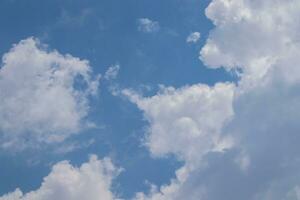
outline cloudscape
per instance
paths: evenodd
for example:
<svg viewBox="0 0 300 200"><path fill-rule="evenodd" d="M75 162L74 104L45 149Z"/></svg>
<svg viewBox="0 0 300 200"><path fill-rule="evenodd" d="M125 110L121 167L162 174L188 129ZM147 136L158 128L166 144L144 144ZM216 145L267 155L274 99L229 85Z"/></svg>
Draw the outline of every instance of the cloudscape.
<svg viewBox="0 0 300 200"><path fill-rule="evenodd" d="M152 0L44 0L1 0L0 5L0 53L2 57L0 71L0 200L300 200L300 71L298 67L300 60L300 0Z"/></svg>

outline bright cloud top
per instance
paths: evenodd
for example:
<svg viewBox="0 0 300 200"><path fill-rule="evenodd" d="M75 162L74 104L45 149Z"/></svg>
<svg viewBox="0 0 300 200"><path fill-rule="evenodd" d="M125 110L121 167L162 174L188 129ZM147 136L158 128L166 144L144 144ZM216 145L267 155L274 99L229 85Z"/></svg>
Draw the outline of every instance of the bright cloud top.
<svg viewBox="0 0 300 200"><path fill-rule="evenodd" d="M46 47L33 38L29 38L17 44L7 53L3 57L3 63L0 72L0 127L1 147L5 148L14 147L22 148L31 143L35 145L42 143L60 142L72 134L77 133L86 125L83 119L87 116L89 108L88 99L90 95L97 95L98 83L99 77L92 77L92 71L89 65L88 61L79 59L68 55L62 55L55 51L48 51Z"/></svg>
<svg viewBox="0 0 300 200"><path fill-rule="evenodd" d="M234 85L227 83L224 84L219 84L212 88L205 85L194 85L190 87L185 87L178 89L172 87L162 88L161 92L155 96L147 98L143 98L129 90L124 90L123 94L128 96L132 102L136 103L139 108L145 112L145 117L150 123L149 134L147 137L147 145L154 156L163 156L170 153L176 154L181 159L188 161L193 161L197 157L201 160L201 155L207 151L212 150L222 149L223 141L219 134L222 127L233 115L232 105L233 91ZM188 146L185 144L191 144Z"/></svg>
<svg viewBox="0 0 300 200"><path fill-rule="evenodd" d="M160 27L159 23L156 21L152 21L151 19L147 18L141 18L139 19L138 20L138 30L142 32L149 33L155 32L159 31Z"/></svg>

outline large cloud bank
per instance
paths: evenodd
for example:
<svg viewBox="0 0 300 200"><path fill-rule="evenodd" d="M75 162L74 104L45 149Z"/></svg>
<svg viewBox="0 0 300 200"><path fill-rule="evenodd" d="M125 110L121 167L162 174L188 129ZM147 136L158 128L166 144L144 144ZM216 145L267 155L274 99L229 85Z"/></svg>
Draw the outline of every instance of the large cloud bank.
<svg viewBox="0 0 300 200"><path fill-rule="evenodd" d="M176 171L176 177L171 183L160 188L153 187L148 194L138 193L136 198L140 200L179 200L183 199L194 200L204 199L209 200L229 199L234 200L285 200L300 199L300 163L299 155L300 127L299 123L300 115L300 70L299 66L300 50L299 38L300 34L300 2L293 0L268 0L264 1L252 0L213 0L206 10L207 17L212 20L215 26L200 53L201 60L210 68L224 68L237 73L239 77L238 83L218 83L212 87L201 85L194 85L176 89L164 89L158 94L152 97L143 97L125 89L124 93L144 112L145 118L150 124L146 142L153 156L166 156L172 153L185 162L184 166Z"/></svg>

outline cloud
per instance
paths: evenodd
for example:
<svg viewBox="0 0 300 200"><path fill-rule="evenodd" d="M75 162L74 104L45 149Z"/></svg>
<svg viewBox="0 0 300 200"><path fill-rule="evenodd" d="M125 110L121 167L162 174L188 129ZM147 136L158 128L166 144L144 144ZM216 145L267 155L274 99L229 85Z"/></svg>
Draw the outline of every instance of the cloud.
<svg viewBox="0 0 300 200"><path fill-rule="evenodd" d="M278 1L274 2L269 0L264 2L254 1L235 0L235 1L221 0L212 2L206 10L206 15L212 20L216 27L210 35L208 40L201 52L201 57L207 66L214 68L223 67L228 70L234 70L241 69L244 80L250 84L250 79L252 79L252 83L257 82L266 75L271 68L274 68L280 60L282 61L295 54L299 45L298 39L299 35L299 3L292 1ZM289 70L284 70L289 76L293 77ZM293 68L291 64L286 63L289 69ZM282 12L275 12L278 8Z"/></svg>
<svg viewBox="0 0 300 200"><path fill-rule="evenodd" d="M192 33L187 37L186 42L189 43L195 43L200 39L201 35L199 32L194 32Z"/></svg>
<svg viewBox="0 0 300 200"><path fill-rule="evenodd" d="M142 32L149 33L151 33L159 31L160 27L159 23L156 21L152 21L151 19L145 18L141 18L139 19L138 20L138 30Z"/></svg>
<svg viewBox="0 0 300 200"><path fill-rule="evenodd" d="M204 199L211 200L228 199L237 200L241 199L248 200L286 200L299 199L300 174L299 165L299 157L300 149L298 144L299 138L300 98L299 87L300 83L299 60L300 3L292 0L285 1L281 0L252 1L244 0L213 0L206 10L206 15L211 19L215 26L200 53L200 58L210 68L221 68L238 73L239 79L236 84L226 89L217 90L218 86L209 87L202 84L201 88L210 88L206 95L199 95L203 89L192 90L192 95L185 96L188 89L172 88L171 92L163 91L152 97L143 97L132 92L126 92L132 101L144 112L145 118L149 123L149 131L146 139L150 152L155 155L164 156L171 154L179 155L185 164L176 171L176 177L171 183L158 188L153 186L149 193L137 193L136 200L179 200L184 199L193 200ZM225 140L225 148L218 148L218 143L206 142L217 136ZM177 124L183 116L191 118L181 126ZM183 103L179 103L173 99L182 99ZM199 138L187 139L197 134ZM198 84L187 88L199 88ZM217 85L229 85L229 83L218 83ZM197 153L186 155L191 150ZM203 96L211 97L204 101ZM214 149L223 149L218 152Z"/></svg>
<svg viewBox="0 0 300 200"><path fill-rule="evenodd" d="M63 154L65 154L76 151L77 150L86 148L94 144L95 143L95 139L91 139L87 141L69 142L70 143L65 142L62 144L58 144L60 145L54 148L54 153L62 155Z"/></svg>
<svg viewBox="0 0 300 200"><path fill-rule="evenodd" d="M116 79L118 75L120 69L120 65L113 65L111 66L110 66L106 72L105 71L104 77L107 81L108 80Z"/></svg>
<svg viewBox="0 0 300 200"><path fill-rule="evenodd" d="M128 89L123 90L122 94L126 96L142 110L149 125L145 140L146 145L153 156L160 157L174 155L184 164L176 172L176 177L167 184L160 187L153 185L148 193L141 192L136 194L135 200L197 200L201 199L214 200L226 199L235 200L288 200L299 199L300 175L299 147L300 135L299 121L300 117L300 82L299 63L300 2L292 0L212 0L205 12L215 25L200 53L200 58L210 69L221 68L236 72L240 79L235 83L218 83L213 86L197 84L180 88L164 87L155 96L147 97ZM4 58L4 65L0 73L0 87L7 88L12 85L12 90L0 90L8 93L2 97L0 106L11 109L16 107L6 105L3 99L8 98L7 102L14 102L16 97L18 103L31 102L34 98L30 98L18 87L33 88L44 92L43 84L34 85L40 78L39 66L50 66L35 64L41 62L39 57L49 56L59 60L80 60L45 51L35 45L31 45L36 53L32 55L21 51L17 64L11 59ZM82 193L99 195L90 188L97 183L101 184L96 190L107 194L106 199L114 198L110 191L110 181L101 182L100 180L111 180L105 176L95 180L92 185L83 177L74 180L64 177L70 174L83 174L83 168L75 168L64 162L57 165L66 170L55 170L55 167L39 189L24 195L20 190L1 198L12 199L25 198L60 199L77 199L67 195L75 194L77 198L93 199L93 196L82 196ZM15 70L7 76L3 76L3 69L13 69L20 64L34 69L22 71ZM61 68L63 61L57 61L48 68ZM29 129L26 123L25 130L34 130L43 127L33 120L34 129ZM2 118L9 116L13 112L9 110ZM13 55L20 43L8 55ZM38 76L32 76L32 71L37 71ZM96 170L98 175L107 170ZM27 80L20 83L15 83L15 80ZM60 183L60 190L55 187L56 183ZM1 83L6 78L13 81ZM75 88L67 84L72 92ZM64 83L65 78L57 80ZM19 90L23 92L9 94ZM34 93L30 93L30 97L35 97ZM97 177L93 172L90 177ZM36 118L26 117L31 120ZM58 101L50 101L54 104ZM30 80L35 80L33 84ZM34 100L34 105L38 105ZM4 124L5 120L0 120Z"/></svg>
<svg viewBox="0 0 300 200"><path fill-rule="evenodd" d="M163 157L171 154L176 155L179 160L184 161L185 165L176 171L176 179L171 180L171 184L163 186L160 188L153 187L150 194L137 193L135 199L138 200L150 200L199 199L204 192L204 188L187 188L186 184L190 184L190 180L193 176L194 171L201 169L206 155L210 153L222 153L234 145L234 141L231 136L223 135L221 131L225 125L229 123L234 115L232 102L234 97L235 85L230 83L219 83L212 87L202 84L187 86L176 89L172 87L163 87L157 95L150 97L143 97L131 90L126 89L121 92L126 96L144 112L145 118L149 123L149 127L145 142L153 156Z"/></svg>
<svg viewBox="0 0 300 200"><path fill-rule="evenodd" d="M71 135L77 133L89 123L84 119L88 115L89 107L89 96L97 94L99 81L99 76L93 76L88 61L77 58L70 55L62 55L55 51L50 51L36 39L32 38L28 38L13 46L13 48L3 56L0 72L0 144L2 148L19 149L44 143L60 142Z"/></svg>
<svg viewBox="0 0 300 200"><path fill-rule="evenodd" d="M234 85L225 83L219 84L212 88L201 84L176 89L172 87L162 88L159 94L155 96L147 98L142 97L129 90L123 90L122 93L130 98L132 102L136 103L139 108L144 111L145 117L150 124L149 131L146 142L151 152L155 156L161 156L172 153L177 155L180 158L186 161L193 160L196 156L200 161L202 153L223 148L218 146L223 144L223 138L220 138L220 130L225 123L230 119L233 114L232 105L233 91ZM185 144L191 144L188 146Z"/></svg>
<svg viewBox="0 0 300 200"><path fill-rule="evenodd" d="M95 200L112 200L116 198L112 192L110 191L113 178L120 173L120 169L118 169L114 166L109 158L104 158L103 160L99 160L94 154L90 158L89 162L83 164L79 167L72 166L68 161L63 161L58 163L53 166L51 171L49 175L44 178L41 186L37 190L33 191L23 194L21 190L17 189L13 192L0 197L0 200L68 200L66 199L75 200L80 200L84 199Z"/></svg>

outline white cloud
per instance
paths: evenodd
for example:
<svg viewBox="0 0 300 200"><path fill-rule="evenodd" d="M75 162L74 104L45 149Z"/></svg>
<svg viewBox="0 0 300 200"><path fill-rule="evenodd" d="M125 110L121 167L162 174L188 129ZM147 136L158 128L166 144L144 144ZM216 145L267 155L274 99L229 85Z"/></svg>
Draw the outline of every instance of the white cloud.
<svg viewBox="0 0 300 200"><path fill-rule="evenodd" d="M206 10L207 16L213 21L216 26L214 30L210 35L208 40L201 52L201 58L208 66L213 68L220 67L224 67L229 70L240 68L243 72L243 79L248 82L257 82L267 74L270 68L278 67L277 63L295 54L299 46L299 27L300 16L299 12L300 6L299 2L291 1L273 1L269 0L261 2L260 1L236 0L232 1L226 0L214 0ZM290 70L293 66L287 63ZM290 74L293 78L295 74L289 73ZM283 71L289 72L288 69Z"/></svg>
<svg viewBox="0 0 300 200"><path fill-rule="evenodd" d="M104 77L107 81L108 80L116 79L118 75L120 69L120 65L112 65L112 67L111 65L105 73Z"/></svg>
<svg viewBox="0 0 300 200"><path fill-rule="evenodd" d="M201 35L199 32L194 32L192 33L187 37L186 42L189 43L195 43L200 39Z"/></svg>
<svg viewBox="0 0 300 200"><path fill-rule="evenodd" d="M149 33L155 32L159 31L160 27L159 23L156 21L152 21L151 19L145 18L141 18L139 19L138 20L138 30L142 32Z"/></svg>
<svg viewBox="0 0 300 200"><path fill-rule="evenodd" d="M149 130L146 139L146 143L152 155L162 157L172 154L176 155L180 160L185 162L185 165L176 171L176 179L172 180L170 185L166 185L159 188L154 187L148 195L141 193L137 193L135 200L150 200L199 199L204 193L204 189L200 188L193 189L189 189L188 196L184 189L189 182L192 174L199 169L203 167L203 159L207 154L217 152L222 152L231 147L235 143L230 136L222 135L221 131L224 126L229 123L234 115L232 105L235 86L229 83L221 83L211 87L203 84L199 84L176 89L172 87L164 88L156 95L151 97L142 97L129 89L121 91L144 112L145 118L149 123Z"/></svg>
<svg viewBox="0 0 300 200"><path fill-rule="evenodd" d="M220 130L225 123L229 120L233 114L232 105L233 92L234 86L231 84L223 83L211 88L205 85L198 85L188 86L178 89L171 87L162 89L158 95L147 98L143 98L129 90L123 90L123 94L127 95L140 109L144 111L145 117L150 123L149 133L146 142L154 156L162 156L171 153L178 155L178 157L186 161L194 160L196 157L200 160L202 155L208 152L217 149L222 142L220 135Z"/></svg>
<svg viewBox="0 0 300 200"><path fill-rule="evenodd" d="M54 165L50 174L43 179L41 186L37 190L33 191L23 194L21 190L17 189L13 192L0 197L0 200L70 200L80 200L84 199L93 200L113 200L117 197L111 192L111 188L112 180L120 171L112 163L110 159L106 158L99 160L94 154L90 158L89 162L83 164L79 167L72 166L68 161L64 161Z"/></svg>
<svg viewBox="0 0 300 200"><path fill-rule="evenodd" d="M92 78L92 71L88 61L79 59L70 55L62 55L55 51L48 51L46 46L41 45L37 39L29 38L13 46L11 50L3 56L2 65L0 72L0 139L0 143L3 148L21 149L28 145L33 146L43 143L61 142L72 134L77 133L85 126L84 120L88 113L89 107L88 96L97 94L98 84L99 77Z"/></svg>
<svg viewBox="0 0 300 200"><path fill-rule="evenodd" d="M240 77L237 84L225 83L219 83L212 87L202 84L198 84L177 89L172 87L164 88L157 94L151 97L144 97L130 90L123 90L123 94L129 97L144 113L145 119L150 123L146 139L146 144L153 156L167 156L174 153L185 164L176 171L176 176L170 183L159 188L153 186L148 194L138 193L135 199L142 200L197 200L201 199L214 200L226 199L235 200L286 200L299 199L300 171L299 153L300 129L299 123L300 115L300 75L299 70L300 2L292 0L212 0L205 14L212 20L215 26L200 54L201 60L211 68L222 68L239 72ZM24 195L18 190L4 198L9 199L25 197L31 193ZM44 187L49 185L47 178L41 187L31 195L41 195ZM105 191L109 191L109 184L105 184ZM87 187L79 191L89 191ZM54 193L60 195L66 193Z"/></svg>
<svg viewBox="0 0 300 200"><path fill-rule="evenodd" d="M235 87L230 90L234 97L224 100L224 96L207 94L210 98L203 102L201 95L197 96L198 91L193 91L195 98L189 97L180 88L148 98L144 98L127 92L131 98L144 113L149 123L149 144L157 142L156 152L150 144L150 151L163 156L170 154L181 155L185 152L193 149L193 156L181 156L185 162L184 166L177 170L176 178L168 185L152 189L148 194L138 193L136 199L141 200L179 200L183 199L192 200L204 199L211 200L227 199L238 200L242 199L247 200L286 200L299 199L300 171L299 155L300 151L298 143L300 139L299 133L300 101L299 85L300 81L299 61L300 2L292 0L268 0L264 1L254 0L213 0L206 10L206 14L216 26L211 32L205 46L201 50L201 58L206 65L211 68L218 68L223 67L229 71L237 71L240 79ZM232 139L233 143L226 151L214 151L211 145L203 146L202 142L209 144L206 139L215 136L215 131L203 127L217 127L219 137ZM199 118L201 123L190 123L186 126L177 127L180 117L178 110L186 116L187 111L193 110L195 114L189 116L192 122L196 122ZM206 136L200 139L188 140L194 130L207 132ZM232 114L222 111L226 105L232 105ZM215 120L215 116L224 116L226 123L219 123L223 120ZM174 103L174 96L178 99L184 99L182 104ZM168 103L164 103L164 99L169 99ZM208 110L201 111L202 106ZM195 124L202 128L197 130ZM150 140L153 136L157 140ZM220 109L217 105L222 105ZM156 102L152 104L147 102Z"/></svg>

